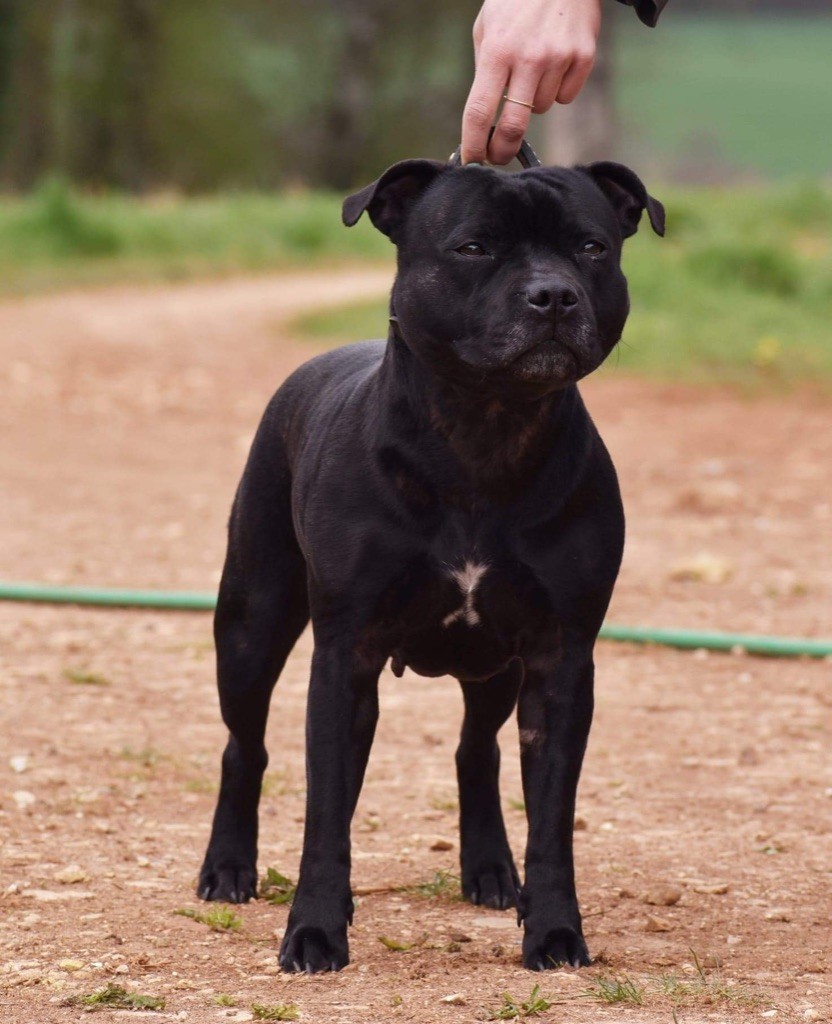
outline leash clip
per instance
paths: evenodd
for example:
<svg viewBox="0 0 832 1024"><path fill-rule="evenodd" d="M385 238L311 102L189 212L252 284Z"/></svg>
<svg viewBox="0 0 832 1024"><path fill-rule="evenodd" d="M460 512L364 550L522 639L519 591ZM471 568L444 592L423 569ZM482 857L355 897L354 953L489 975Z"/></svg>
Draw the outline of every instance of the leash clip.
<svg viewBox="0 0 832 1024"><path fill-rule="evenodd" d="M524 138L521 143L520 149L516 156L517 159L523 169L529 169L542 166L541 162L534 150L528 141ZM453 152L447 161L450 167L461 167L461 144ZM496 126L492 126L489 132L488 141L490 142L495 130Z"/></svg>

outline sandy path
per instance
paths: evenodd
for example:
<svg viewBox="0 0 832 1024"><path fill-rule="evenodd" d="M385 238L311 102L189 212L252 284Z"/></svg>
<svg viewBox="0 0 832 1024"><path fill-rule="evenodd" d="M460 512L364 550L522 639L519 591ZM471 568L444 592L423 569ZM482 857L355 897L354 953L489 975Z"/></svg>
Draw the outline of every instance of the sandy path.
<svg viewBox="0 0 832 1024"><path fill-rule="evenodd" d="M77 1020L83 1012L61 1001L112 982L167 999L167 1014L191 1021L248 1020L250 1003L296 1002L304 1022L473 1021L497 1007L504 990L526 999L535 979L556 1002L543 1019L571 1023L621 1019L669 1023L674 1002L679 1022L830 1020L830 665L601 646L598 659L598 710L580 796L579 879L590 947L602 960L590 971L534 979L518 966L518 933L507 915L409 894L387 893L362 898L351 937L354 964L339 976L308 979L279 976L273 959L287 910L259 903L242 909L243 930L228 936L172 913L196 905L191 890L208 831L222 734L214 697L208 617L7 606L0 613L0 1011L10 1024ZM188 588L212 588L222 560L224 519L258 416L275 386L310 350L286 335L286 322L301 310L384 292L390 273L381 269L86 293L0 303L0 578ZM818 635L832 633L831 499L832 413L810 396L747 398L632 381L609 369L587 384L586 396L618 466L629 514L628 551L612 613L615 620ZM456 863L453 752L460 703L451 680L384 679L382 721L355 825L355 884L363 886L412 884ZM306 636L286 668L270 725L272 761L264 808L261 863L295 875L302 831L304 698L310 646ZM512 844L523 849L514 725L506 727L503 790ZM643 1006L604 1005L585 991L604 975L627 976L644 989ZM420 942L407 954L384 950L377 935ZM707 985L699 981L690 948L707 964ZM218 992L236 996L238 1010L215 1006ZM437 835L455 844L451 851L430 850ZM460 1006L438 1001L460 992ZM72 681L92 672L99 684ZM676 890L668 907L660 889Z"/></svg>

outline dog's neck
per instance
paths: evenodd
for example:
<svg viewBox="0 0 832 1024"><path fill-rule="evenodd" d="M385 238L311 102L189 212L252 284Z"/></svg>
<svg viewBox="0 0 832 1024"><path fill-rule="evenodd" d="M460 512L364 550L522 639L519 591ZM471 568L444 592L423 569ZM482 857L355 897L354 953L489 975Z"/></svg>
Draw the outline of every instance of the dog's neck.
<svg viewBox="0 0 832 1024"><path fill-rule="evenodd" d="M403 413L421 429L427 429L443 442L463 467L472 483L488 492L499 493L506 488L516 490L531 481L556 442L578 400L577 389L573 386L536 398L512 399L475 386L461 386L444 381L426 367L410 349L393 322L381 371L389 385L390 410L399 422Z"/></svg>

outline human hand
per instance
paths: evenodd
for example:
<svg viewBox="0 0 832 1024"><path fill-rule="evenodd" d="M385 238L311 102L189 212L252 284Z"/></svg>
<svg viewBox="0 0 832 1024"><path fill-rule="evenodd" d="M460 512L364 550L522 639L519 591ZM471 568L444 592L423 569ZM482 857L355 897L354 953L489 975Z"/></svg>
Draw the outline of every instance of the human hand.
<svg viewBox="0 0 832 1024"><path fill-rule="evenodd" d="M464 111L462 129L462 162L508 163L517 152L527 129L531 113L545 113L555 101L566 104L577 98L594 64L596 43L601 21L601 0L485 0L474 25L475 77ZM490 144L488 134L504 94L519 102L506 102Z"/></svg>

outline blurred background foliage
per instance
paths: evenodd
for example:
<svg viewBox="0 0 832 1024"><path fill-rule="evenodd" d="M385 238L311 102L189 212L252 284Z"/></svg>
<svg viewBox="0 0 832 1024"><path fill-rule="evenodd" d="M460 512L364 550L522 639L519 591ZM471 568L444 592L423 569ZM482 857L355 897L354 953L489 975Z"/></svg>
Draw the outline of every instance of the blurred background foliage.
<svg viewBox="0 0 832 1024"><path fill-rule="evenodd" d="M0 0L0 291L13 292L124 280L149 280L393 257L390 244L363 221L349 232L339 222L340 197L396 160L417 155L445 157L458 142L460 116L473 71L470 33L479 0L401 4L378 0ZM628 161L670 206L666 240L638 236L628 246L625 264L633 289L633 316L615 365L673 378L763 380L832 378L832 134L828 130L832 92L832 13L826 0L672 0L655 31L641 26L632 10L606 0L602 63L578 103L536 120L534 140L549 163L600 156ZM303 318L296 329L319 346L385 332L384 302Z"/></svg>
<svg viewBox="0 0 832 1024"><path fill-rule="evenodd" d="M172 187L189 192L227 188L268 188L295 181L344 189L403 151L428 152L458 132L459 110L470 72L470 31L478 4L469 0L448 4L435 0L403 5L382 0L188 0L5 0L0 6L0 175L7 186L24 189L55 171L83 185L144 191Z"/></svg>
<svg viewBox="0 0 832 1024"><path fill-rule="evenodd" d="M458 142L460 114L472 73L471 31L478 0L421 0L417 5L373 0L59 0L0 0L0 185L26 191L52 173L84 186L144 192L170 188L188 193L227 189L268 189L294 183L343 189L366 180L403 155L445 156ZM612 98L603 142L637 163L689 181L825 173L832 162L832 135L828 132L832 25L827 0L673 0L655 31L640 25L632 11L606 0L605 39L612 72L603 81Z"/></svg>

